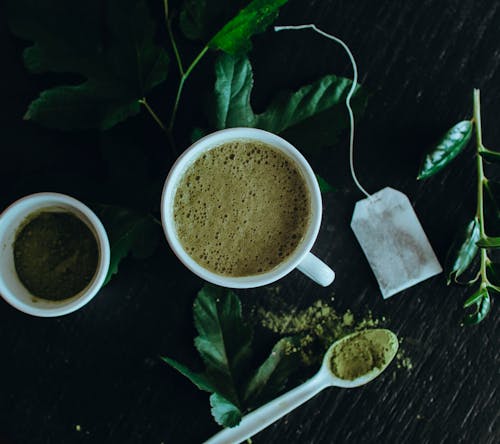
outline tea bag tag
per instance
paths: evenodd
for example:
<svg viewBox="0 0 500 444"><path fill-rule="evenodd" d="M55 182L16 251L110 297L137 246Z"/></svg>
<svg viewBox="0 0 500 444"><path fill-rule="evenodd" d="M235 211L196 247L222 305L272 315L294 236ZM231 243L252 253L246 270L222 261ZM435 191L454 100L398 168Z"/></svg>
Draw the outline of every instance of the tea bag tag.
<svg viewBox="0 0 500 444"><path fill-rule="evenodd" d="M375 275L384 299L388 298L414 285L442 272L442 268L407 196L401 192L391 188L387 187L356 203L351 222L351 227Z"/></svg>

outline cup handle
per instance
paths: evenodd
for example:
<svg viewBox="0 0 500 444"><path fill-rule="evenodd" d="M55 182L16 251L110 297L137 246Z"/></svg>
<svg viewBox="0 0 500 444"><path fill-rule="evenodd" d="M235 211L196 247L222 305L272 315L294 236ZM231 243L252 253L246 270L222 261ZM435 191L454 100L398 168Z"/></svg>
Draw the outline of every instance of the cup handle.
<svg viewBox="0 0 500 444"><path fill-rule="evenodd" d="M323 262L311 253L309 251L304 257L297 267L301 272L323 287L327 287L332 283L335 277L334 271Z"/></svg>

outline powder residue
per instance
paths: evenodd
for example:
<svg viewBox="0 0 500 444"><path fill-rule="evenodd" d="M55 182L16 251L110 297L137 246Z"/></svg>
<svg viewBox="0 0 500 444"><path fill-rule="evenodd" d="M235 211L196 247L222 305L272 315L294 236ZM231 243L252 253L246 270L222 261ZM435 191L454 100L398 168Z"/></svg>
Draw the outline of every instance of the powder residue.
<svg viewBox="0 0 500 444"><path fill-rule="evenodd" d="M270 290L275 294L271 309L257 308L256 315L258 322L265 328L279 335L288 336L293 335L299 338L299 350L303 364L309 366L320 362L324 353L332 343L350 333L372 327L379 327L385 319L375 319L370 311L363 316L357 319L349 309L344 313L339 313L325 301L317 300L310 306L302 310L294 309L278 297L276 290Z"/></svg>
<svg viewBox="0 0 500 444"><path fill-rule="evenodd" d="M411 371L413 368L413 363L410 357L411 356L408 356L407 352L404 348L400 348L396 356L397 366L397 368L401 369L402 368L406 370ZM400 342L403 342L403 339L401 339Z"/></svg>
<svg viewBox="0 0 500 444"><path fill-rule="evenodd" d="M292 336L298 338L293 350L299 353L303 365L308 366L319 364L324 354L333 342L351 333L371 328L384 327L387 323L387 319L382 316L376 318L370 310L362 315L356 315L349 310L342 313L337 312L329 303L323 300L316 300L309 306L303 309L298 309L289 305L280 295L281 291L280 285L266 288L270 298L266 303L256 307L253 316L256 322L266 329L280 336ZM408 370L412 368L411 360L401 348L396 357L397 367Z"/></svg>

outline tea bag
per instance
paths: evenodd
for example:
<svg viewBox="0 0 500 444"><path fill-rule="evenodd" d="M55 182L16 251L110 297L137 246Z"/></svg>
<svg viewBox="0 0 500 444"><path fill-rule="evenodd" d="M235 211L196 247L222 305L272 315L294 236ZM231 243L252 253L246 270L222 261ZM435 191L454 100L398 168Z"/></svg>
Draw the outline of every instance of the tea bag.
<svg viewBox="0 0 500 444"><path fill-rule="evenodd" d="M387 298L441 272L441 267L407 196L399 191L387 187L356 203L351 222L351 226L377 279L383 297Z"/></svg>
<svg viewBox="0 0 500 444"><path fill-rule="evenodd" d="M370 195L359 182L356 176L353 163L354 129L354 116L350 105L350 101L356 88L358 75L355 60L349 48L342 40L319 29L313 24L274 27L276 31L285 30L311 29L323 36L340 44L349 56L353 69L353 82L346 98L346 106L349 114L350 126L349 152L350 170L354 182L358 188L366 197L356 203L351 226L375 275L384 299L389 297L441 272L441 267L414 211L407 196L400 192L388 187Z"/></svg>

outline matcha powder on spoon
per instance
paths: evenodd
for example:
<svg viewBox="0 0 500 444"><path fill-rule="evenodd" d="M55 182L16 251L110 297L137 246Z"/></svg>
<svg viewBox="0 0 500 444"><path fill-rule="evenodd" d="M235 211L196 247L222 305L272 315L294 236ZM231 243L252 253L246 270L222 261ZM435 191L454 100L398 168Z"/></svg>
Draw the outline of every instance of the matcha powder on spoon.
<svg viewBox="0 0 500 444"><path fill-rule="evenodd" d="M368 373L376 368L380 369L384 367L388 361L388 357L394 348L393 340L389 335L380 330L376 332L369 330L357 333L335 348L331 356L330 365L332 372L340 378L346 380L353 380Z"/></svg>
<svg viewBox="0 0 500 444"><path fill-rule="evenodd" d="M98 263L98 246L94 235L84 222L70 213L45 211L28 218L17 234L14 245L14 259L16 271L21 282L33 295L43 299L52 300L61 300L69 298L79 293L90 283L96 271Z"/></svg>

